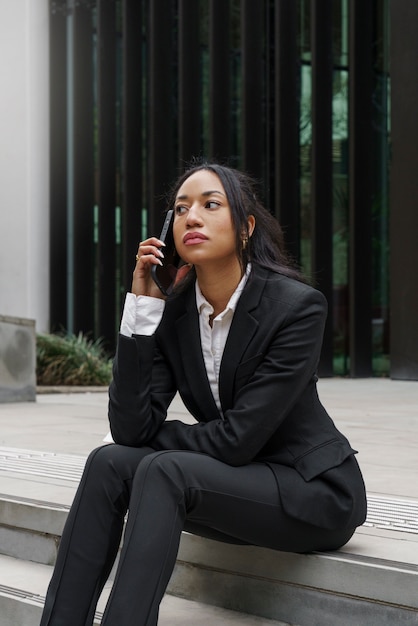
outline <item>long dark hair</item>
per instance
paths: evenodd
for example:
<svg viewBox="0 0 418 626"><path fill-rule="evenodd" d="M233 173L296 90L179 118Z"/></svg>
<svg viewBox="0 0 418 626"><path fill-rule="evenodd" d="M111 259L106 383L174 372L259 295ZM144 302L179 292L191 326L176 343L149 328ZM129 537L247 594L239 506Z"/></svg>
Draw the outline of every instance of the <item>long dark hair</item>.
<svg viewBox="0 0 418 626"><path fill-rule="evenodd" d="M198 171L207 170L218 176L224 188L231 211L236 241L236 252L243 271L249 262L298 280L305 281L303 276L285 249L283 233L279 223L273 216L262 204L257 196L255 181L248 175L236 169L213 162L202 161L192 163L176 182L173 187L169 199L169 208L173 208L180 188L189 177ZM251 237L249 237L248 224L248 218L252 214L255 219L255 227ZM243 247L243 239L248 239L247 245Z"/></svg>

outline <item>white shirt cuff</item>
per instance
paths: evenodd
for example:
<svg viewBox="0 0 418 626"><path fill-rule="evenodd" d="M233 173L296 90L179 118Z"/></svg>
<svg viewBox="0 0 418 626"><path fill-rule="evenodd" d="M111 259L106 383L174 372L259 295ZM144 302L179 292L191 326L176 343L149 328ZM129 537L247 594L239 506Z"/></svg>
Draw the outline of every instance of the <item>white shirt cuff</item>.
<svg viewBox="0 0 418 626"><path fill-rule="evenodd" d="M120 333L125 336L130 337L134 334L151 336L156 330L161 320L165 306L165 300L146 296L136 296L130 292L126 294L125 303L123 311L120 329Z"/></svg>

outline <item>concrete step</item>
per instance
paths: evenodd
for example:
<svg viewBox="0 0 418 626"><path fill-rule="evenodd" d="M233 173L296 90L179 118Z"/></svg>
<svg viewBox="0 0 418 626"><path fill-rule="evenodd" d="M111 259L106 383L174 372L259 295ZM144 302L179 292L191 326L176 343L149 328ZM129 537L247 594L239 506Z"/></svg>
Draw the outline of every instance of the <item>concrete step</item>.
<svg viewBox="0 0 418 626"><path fill-rule="evenodd" d="M54 504L27 499L17 498L10 496L0 497L0 553L9 556L46 565L54 565L59 542L68 512L68 506Z"/></svg>
<svg viewBox="0 0 418 626"><path fill-rule="evenodd" d="M48 566L0 555L0 626L35 626L39 624L47 586L52 573L52 566ZM166 595L160 609L159 626L184 626L188 624L195 626L212 626L216 624L226 626L291 626L284 623L261 618L177 597ZM106 587L99 602L94 625L99 626L101 618L109 592L109 587Z"/></svg>
<svg viewBox="0 0 418 626"><path fill-rule="evenodd" d="M305 626L362 626L418 624L418 565L414 560L417 554L418 540L417 535L365 527L361 529L343 550L333 553L302 555L283 553L254 547L226 545L184 533L182 539L176 567L167 592L187 599L238 611L261 618ZM0 550L4 573L0 581L0 615L5 615L19 606L22 616L38 614L52 569L60 536L68 509L66 505L52 505L47 502L3 496L0 500ZM10 576L10 563L17 574ZM35 589L31 582L32 578L36 582Z"/></svg>
<svg viewBox="0 0 418 626"><path fill-rule="evenodd" d="M261 619L304 626L389 626L418 625L418 501L370 495L368 520L343 549L334 553L299 555L279 552L247 546L233 546L212 541L184 533L175 569L168 588L169 593L184 599L240 612L249 619ZM36 601L25 593L44 595L62 530L84 461L82 457L9 449L3 450L0 459L1 494L0 499L0 553L7 562L23 562L30 578L43 579L31 568L38 567L46 574L42 589L37 591L28 582L12 585L7 578L0 582L5 587L0 596L0 626L9 607L19 603L19 610L36 611ZM13 626L20 625L19 617Z"/></svg>

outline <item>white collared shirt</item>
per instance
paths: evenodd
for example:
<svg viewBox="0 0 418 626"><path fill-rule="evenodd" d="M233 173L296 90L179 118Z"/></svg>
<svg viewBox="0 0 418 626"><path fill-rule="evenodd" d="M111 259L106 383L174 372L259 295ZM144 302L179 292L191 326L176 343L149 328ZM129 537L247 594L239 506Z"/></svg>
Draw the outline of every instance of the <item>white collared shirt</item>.
<svg viewBox="0 0 418 626"><path fill-rule="evenodd" d="M210 385L218 410L222 413L219 392L219 374L221 362L224 350L235 310L240 296L247 281L251 268L248 264L246 272L231 297L225 309L213 319L211 328L209 318L213 314L214 310L211 304L204 298L197 281L195 282L196 298L196 303L199 314L199 323L202 351L208 378Z"/></svg>
<svg viewBox="0 0 418 626"><path fill-rule="evenodd" d="M219 374L221 362L226 342L238 301L250 274L252 264L248 264L244 275L230 299L224 311L214 318L211 327L208 320L215 310L204 297L196 280L195 286L197 310L199 314L200 337L203 356L209 382L217 406L222 415L219 393ZM127 293L122 317L120 330L121 334L130 337L134 334L143 335L152 335L156 330L161 320L166 302L161 299L144 296L136 296L131 293Z"/></svg>

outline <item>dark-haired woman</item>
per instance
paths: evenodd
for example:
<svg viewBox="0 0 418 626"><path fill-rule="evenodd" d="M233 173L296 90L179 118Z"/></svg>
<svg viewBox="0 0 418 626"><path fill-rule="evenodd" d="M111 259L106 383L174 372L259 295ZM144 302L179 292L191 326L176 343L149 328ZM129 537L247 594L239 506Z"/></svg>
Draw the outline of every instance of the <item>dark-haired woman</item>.
<svg viewBox="0 0 418 626"><path fill-rule="evenodd" d="M127 295L109 395L109 417L114 444L96 449L90 456L66 524L43 615L41 626L84 626L92 624L96 604L119 548L125 514L129 512L119 565L102 623L108 626L149 626L157 624L159 605L174 566L182 529L221 541L253 544L278 550L300 552L337 549L347 542L366 516L366 500L363 480L349 442L337 429L317 397L316 375L327 305L323 295L303 282L284 254L279 224L257 201L251 180L238 171L220 165L201 164L185 172L174 188L171 204L175 211L173 231L177 251L190 270L166 301L151 278L151 268L163 259L162 243L154 236L139 244L131 292ZM167 408L177 392L197 422L192 425L166 420Z"/></svg>

